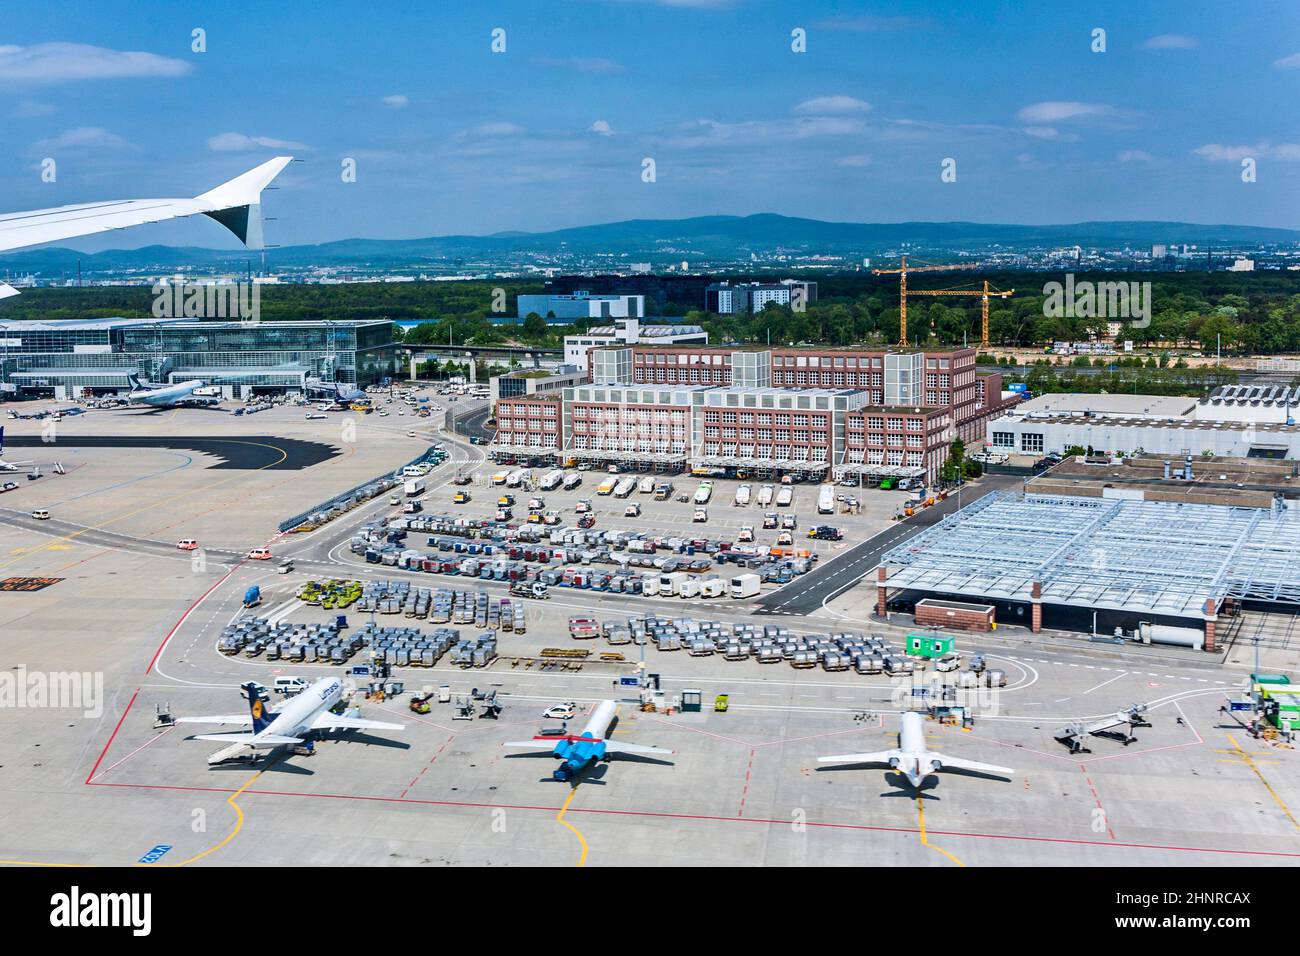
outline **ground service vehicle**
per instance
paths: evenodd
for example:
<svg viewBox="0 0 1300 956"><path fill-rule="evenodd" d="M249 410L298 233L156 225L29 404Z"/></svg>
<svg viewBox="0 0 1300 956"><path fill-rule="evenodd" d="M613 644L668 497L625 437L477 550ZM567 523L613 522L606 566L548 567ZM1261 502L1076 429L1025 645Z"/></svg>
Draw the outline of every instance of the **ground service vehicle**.
<svg viewBox="0 0 1300 956"><path fill-rule="evenodd" d="M733 599L741 599L758 595L761 589L761 577L755 573L745 573L731 578L730 585L730 594Z"/></svg>
<svg viewBox="0 0 1300 956"><path fill-rule="evenodd" d="M825 484L820 487L818 498L817 507L818 514L833 514L835 510L835 497L834 486L830 484Z"/></svg>

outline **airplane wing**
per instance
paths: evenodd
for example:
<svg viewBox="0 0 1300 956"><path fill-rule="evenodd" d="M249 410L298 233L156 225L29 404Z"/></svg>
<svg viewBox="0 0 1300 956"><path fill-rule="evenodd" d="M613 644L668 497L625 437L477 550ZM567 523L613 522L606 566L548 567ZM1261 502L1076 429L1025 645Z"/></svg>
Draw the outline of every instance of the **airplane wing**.
<svg viewBox="0 0 1300 956"><path fill-rule="evenodd" d="M938 753L929 753L932 759L939 761L940 765L938 769L942 770L953 769L963 769L999 775L1010 776L1015 773L1014 769L968 760L948 757Z"/></svg>
<svg viewBox="0 0 1300 956"><path fill-rule="evenodd" d="M317 716L313 721L310 730L365 729L403 730L406 725L338 715L326 712Z"/></svg>
<svg viewBox="0 0 1300 956"><path fill-rule="evenodd" d="M87 203L26 212L0 214L0 251L4 251L199 214L207 215L225 226L250 248L262 248L263 243L260 205L261 193L294 157L275 158L211 190L191 199L141 199ZM0 298L18 294L11 286L4 286L0 291Z"/></svg>
<svg viewBox="0 0 1300 956"><path fill-rule="evenodd" d="M506 742L502 743L502 747L538 751L554 751L557 745L564 742L564 738L560 738L554 743L548 743L543 740L534 740Z"/></svg>
<svg viewBox="0 0 1300 956"><path fill-rule="evenodd" d="M615 741L605 740L605 750L607 754L627 753L636 754L675 754L674 750L622 741Z"/></svg>
<svg viewBox="0 0 1300 956"><path fill-rule="evenodd" d="M889 763L891 759L899 755L899 751L894 749L886 751L877 752L826 756L817 758L819 763L858 764L873 763Z"/></svg>
<svg viewBox="0 0 1300 956"><path fill-rule="evenodd" d="M301 738L287 736L249 733L197 734L194 739L232 743L243 743L255 748L267 748L282 745L302 743Z"/></svg>
<svg viewBox="0 0 1300 956"><path fill-rule="evenodd" d="M192 716L175 718L176 723L232 724L246 726L252 726L252 718L250 713L246 712L242 714L211 716Z"/></svg>

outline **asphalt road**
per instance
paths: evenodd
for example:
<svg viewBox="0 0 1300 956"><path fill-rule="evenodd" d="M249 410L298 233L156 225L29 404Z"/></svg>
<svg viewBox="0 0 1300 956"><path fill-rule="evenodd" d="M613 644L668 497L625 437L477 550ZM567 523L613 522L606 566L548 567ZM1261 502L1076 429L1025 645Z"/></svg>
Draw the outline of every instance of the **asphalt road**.
<svg viewBox="0 0 1300 956"><path fill-rule="evenodd" d="M958 509L958 501L964 507L992 492L1007 490L1021 486L1023 479L1013 476L987 476L964 490L959 498L955 495L903 521L897 523L832 560L760 599L757 603L756 615L806 615L820 609L823 605L854 585L877 566L886 551L938 522Z"/></svg>

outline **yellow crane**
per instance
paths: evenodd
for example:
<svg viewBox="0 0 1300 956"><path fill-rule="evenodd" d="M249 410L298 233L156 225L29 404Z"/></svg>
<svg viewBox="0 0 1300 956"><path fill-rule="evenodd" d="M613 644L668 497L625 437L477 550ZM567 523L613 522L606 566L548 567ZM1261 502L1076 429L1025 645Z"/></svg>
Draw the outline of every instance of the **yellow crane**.
<svg viewBox="0 0 1300 956"><path fill-rule="evenodd" d="M873 274L879 275L890 274L898 274L900 278L900 336L899 345L905 347L909 345L907 331L907 275L911 272L924 272L958 270L972 269L977 268L977 264L926 264L918 266L908 266L907 256L901 256L900 261L900 267L895 269L872 269Z"/></svg>
<svg viewBox="0 0 1300 956"><path fill-rule="evenodd" d="M989 297L1008 298L1014 294L1014 290L999 291L990 289L988 281L983 280L982 289L913 290L911 295L940 296L981 296L981 336L980 349L986 350L990 347L989 336Z"/></svg>

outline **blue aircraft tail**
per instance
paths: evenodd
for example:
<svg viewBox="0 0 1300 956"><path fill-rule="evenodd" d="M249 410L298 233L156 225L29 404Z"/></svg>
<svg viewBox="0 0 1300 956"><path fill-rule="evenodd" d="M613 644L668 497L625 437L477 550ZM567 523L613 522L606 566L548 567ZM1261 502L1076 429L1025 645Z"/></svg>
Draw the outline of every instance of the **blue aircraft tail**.
<svg viewBox="0 0 1300 956"><path fill-rule="evenodd" d="M127 379L132 391L138 391L143 390L143 386L136 373L128 373Z"/></svg>
<svg viewBox="0 0 1300 956"><path fill-rule="evenodd" d="M262 699L260 686L254 682L246 682L240 685L249 701L250 711L252 718L252 731L259 734L275 719L269 712L266 701Z"/></svg>

